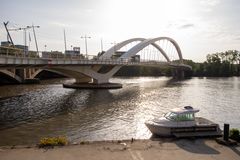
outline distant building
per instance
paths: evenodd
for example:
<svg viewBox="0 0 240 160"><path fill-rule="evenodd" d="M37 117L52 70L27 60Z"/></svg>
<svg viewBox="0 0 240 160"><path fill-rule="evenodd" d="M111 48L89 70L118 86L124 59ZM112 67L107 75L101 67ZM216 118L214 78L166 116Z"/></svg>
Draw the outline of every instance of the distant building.
<svg viewBox="0 0 240 160"><path fill-rule="evenodd" d="M112 56L113 59L119 58L120 57L125 53L127 52L123 51L116 51Z"/></svg>
<svg viewBox="0 0 240 160"><path fill-rule="evenodd" d="M73 50L66 50L65 53L67 55L74 55L75 56L80 55L80 47L73 47Z"/></svg>
<svg viewBox="0 0 240 160"><path fill-rule="evenodd" d="M24 51L24 49L27 53L28 51L28 46L22 45L14 45L14 49L15 48L20 49ZM1 46L6 47L13 47L13 44L12 46L11 42L7 41L2 41L1 44Z"/></svg>
<svg viewBox="0 0 240 160"><path fill-rule="evenodd" d="M15 48L22 49L28 51L28 46L20 45L15 45Z"/></svg>
<svg viewBox="0 0 240 160"><path fill-rule="evenodd" d="M20 45L14 45L14 46L10 43L12 42L6 41L2 41L1 44L1 49L0 53L2 54L15 55L25 55L25 56L29 54L30 55L34 55L35 57L36 53L33 52L35 51L31 51L31 54L29 50L28 52L28 46Z"/></svg>
<svg viewBox="0 0 240 160"><path fill-rule="evenodd" d="M8 41L2 41L1 44L1 46L7 47L11 46L11 43Z"/></svg>
<svg viewBox="0 0 240 160"><path fill-rule="evenodd" d="M125 53L127 52L123 51L116 51L112 56L113 59L116 59L120 57ZM135 55L130 57L132 58L130 60L133 62L140 62L140 55Z"/></svg>
<svg viewBox="0 0 240 160"><path fill-rule="evenodd" d="M11 42L7 41L2 41L1 44L1 46L6 47L11 47L12 46ZM28 51L28 46L22 45L14 45L14 47L20 49Z"/></svg>

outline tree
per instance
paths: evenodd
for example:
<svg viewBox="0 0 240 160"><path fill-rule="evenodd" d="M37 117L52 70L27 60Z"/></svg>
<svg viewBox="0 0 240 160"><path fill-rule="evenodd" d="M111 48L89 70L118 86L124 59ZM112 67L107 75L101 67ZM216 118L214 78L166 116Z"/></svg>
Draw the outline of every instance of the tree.
<svg viewBox="0 0 240 160"><path fill-rule="evenodd" d="M205 68L207 76L228 76L239 75L240 67L240 55L238 51L236 50L229 50L227 51L218 53L208 54L206 58L207 58L206 63L204 63Z"/></svg>

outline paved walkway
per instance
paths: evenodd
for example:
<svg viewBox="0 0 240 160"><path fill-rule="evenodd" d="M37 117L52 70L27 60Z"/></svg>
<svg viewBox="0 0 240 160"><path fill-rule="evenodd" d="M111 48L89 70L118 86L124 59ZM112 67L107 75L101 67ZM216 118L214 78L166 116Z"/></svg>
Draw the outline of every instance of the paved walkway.
<svg viewBox="0 0 240 160"><path fill-rule="evenodd" d="M144 140L137 140L132 143L129 141L121 143L105 142L94 142L89 144L77 145L73 145L62 147L56 147L53 149L39 149L35 147L30 148L22 147L18 147L14 149L0 147L0 160L66 160L75 160L79 159L90 160L143 160L198 160L240 160L240 147L231 147L231 148L217 144L214 140L206 140L202 139L194 140L186 140L183 139L179 140L162 140L158 141Z"/></svg>

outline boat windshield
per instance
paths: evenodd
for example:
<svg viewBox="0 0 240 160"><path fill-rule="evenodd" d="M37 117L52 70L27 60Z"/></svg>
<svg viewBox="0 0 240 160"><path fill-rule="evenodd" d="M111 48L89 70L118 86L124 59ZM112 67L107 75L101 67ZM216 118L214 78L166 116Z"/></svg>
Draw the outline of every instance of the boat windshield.
<svg viewBox="0 0 240 160"><path fill-rule="evenodd" d="M177 114L170 112L169 112L165 114L164 117L170 120L176 120Z"/></svg>
<svg viewBox="0 0 240 160"><path fill-rule="evenodd" d="M194 113L182 114L178 114L171 112L169 112L165 114L164 117L170 120L175 121L193 121L195 118Z"/></svg>

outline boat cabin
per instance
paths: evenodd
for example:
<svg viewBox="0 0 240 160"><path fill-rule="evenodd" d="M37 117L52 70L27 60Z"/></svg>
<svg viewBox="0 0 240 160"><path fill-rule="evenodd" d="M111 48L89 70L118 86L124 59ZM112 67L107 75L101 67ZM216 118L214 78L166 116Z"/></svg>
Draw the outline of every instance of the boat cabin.
<svg viewBox="0 0 240 160"><path fill-rule="evenodd" d="M194 109L194 108L190 106L186 106L182 108L177 108L173 109L169 112L164 115L165 118L171 121L194 121L195 119L195 113L199 112L199 110L198 109Z"/></svg>

